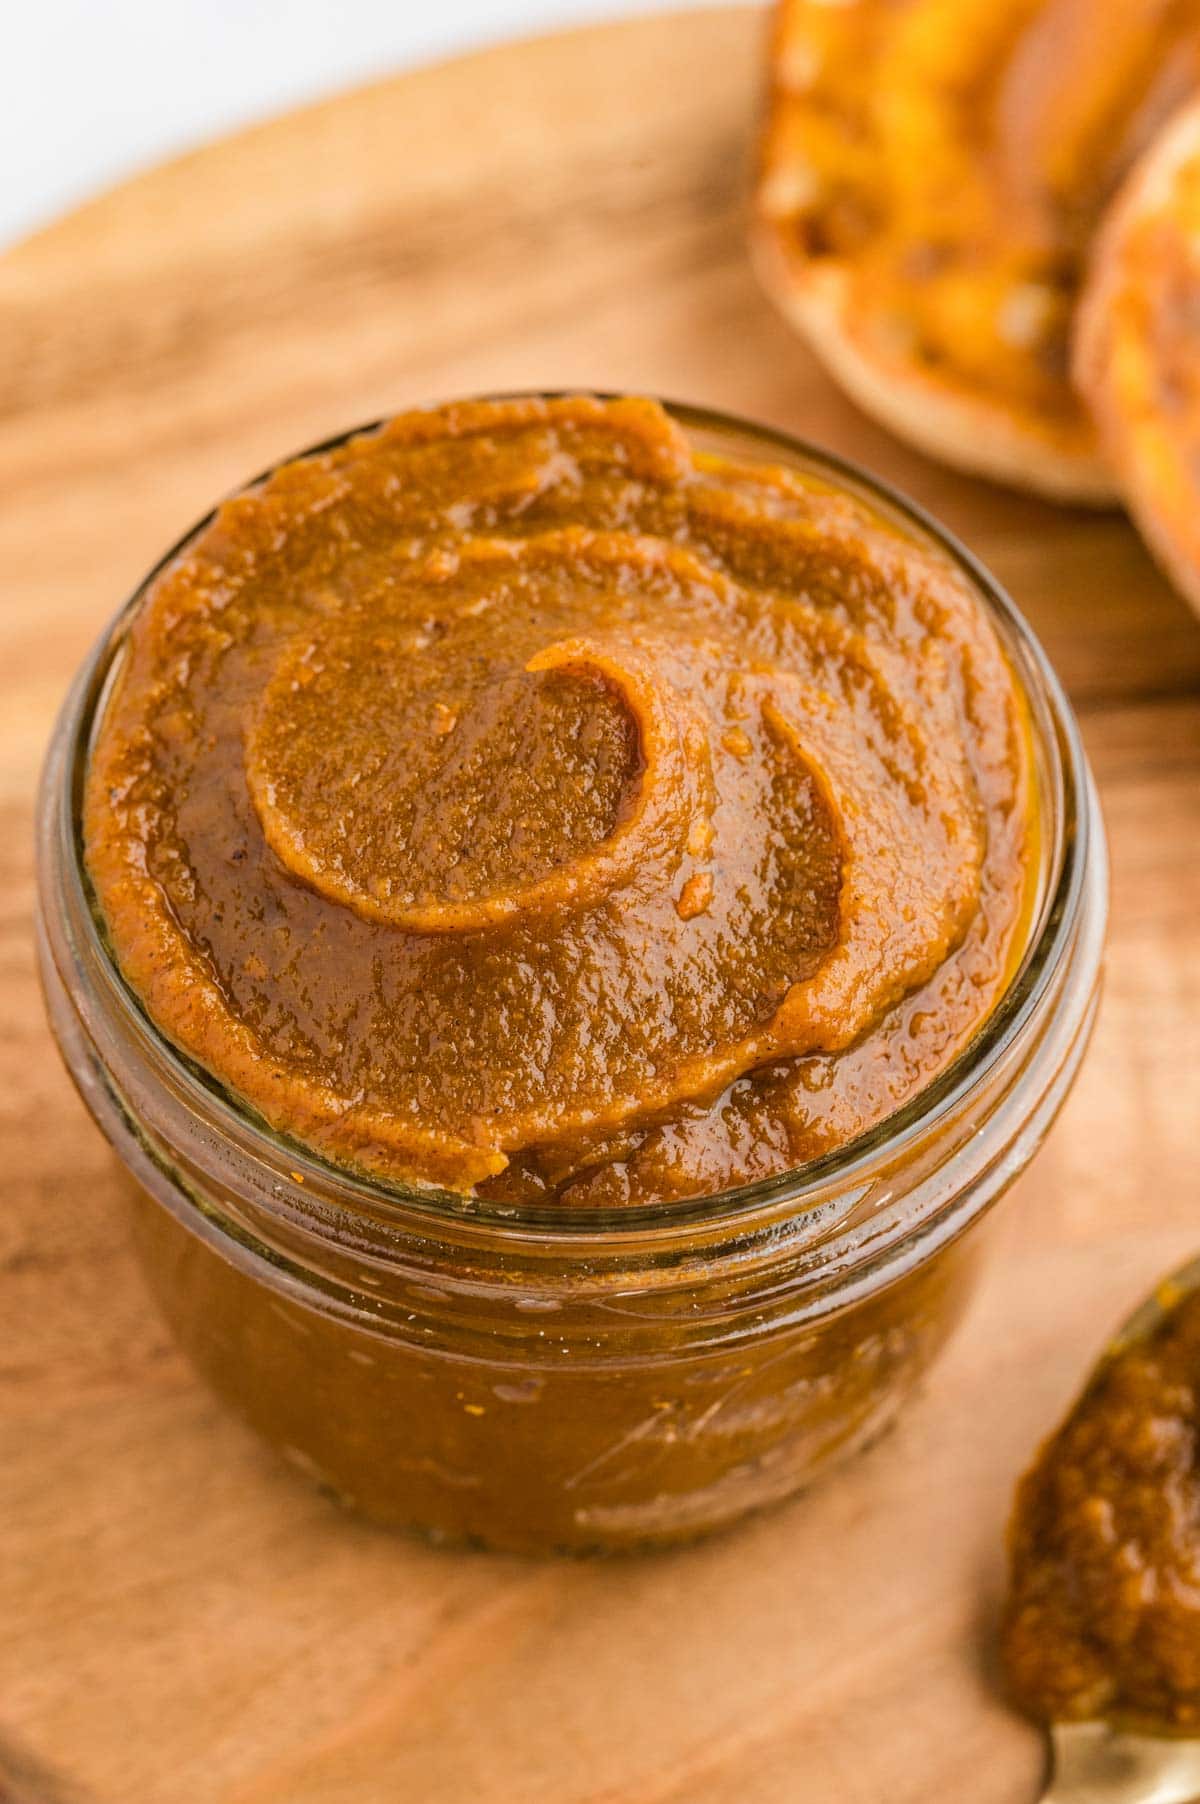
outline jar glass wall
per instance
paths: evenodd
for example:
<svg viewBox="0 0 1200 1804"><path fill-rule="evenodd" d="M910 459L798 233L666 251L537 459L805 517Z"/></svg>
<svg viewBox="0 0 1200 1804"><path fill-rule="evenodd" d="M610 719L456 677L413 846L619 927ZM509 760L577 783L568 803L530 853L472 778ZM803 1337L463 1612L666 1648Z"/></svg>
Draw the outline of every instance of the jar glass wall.
<svg viewBox="0 0 1200 1804"><path fill-rule="evenodd" d="M1095 1008L1106 907L1105 841L1071 709L1026 625L983 571L916 510L834 459L772 433L689 408L672 410L700 450L790 466L866 503L958 566L993 621L1026 696L1035 744L1041 830L1039 893L1022 959L1000 1004L956 1061L908 1105L861 1139L798 1171L713 1197L606 1212L507 1206L356 1177L277 1135L168 1045L120 978L89 890L80 844L80 797L90 738L144 585L97 648L66 702L46 764L39 818L40 957L51 1022L86 1104L130 1171L135 1238L151 1287L180 1343L217 1392L293 1464L370 1517L446 1539L537 1551L614 1549L666 1543L710 1530L790 1493L883 1427L944 1342L966 1299L982 1241L977 1224L1039 1145L1080 1062Z"/></svg>

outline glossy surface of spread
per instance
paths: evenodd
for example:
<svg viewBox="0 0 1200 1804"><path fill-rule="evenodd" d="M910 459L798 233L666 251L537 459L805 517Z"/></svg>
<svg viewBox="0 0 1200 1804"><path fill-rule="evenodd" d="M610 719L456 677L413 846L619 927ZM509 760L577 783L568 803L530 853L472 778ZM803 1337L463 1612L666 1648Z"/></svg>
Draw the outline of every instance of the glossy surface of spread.
<svg viewBox="0 0 1200 1804"><path fill-rule="evenodd" d="M87 863L119 964L163 1032L274 1125L342 1163L501 1198L602 1206L709 1192L798 1165L880 1121L942 1069L991 1011L1019 951L1035 860L1027 724L1014 679L980 603L951 561L851 494L783 470L736 466L702 454L655 403L580 399L467 404L410 416L282 469L224 507L147 591L91 755L84 821Z"/></svg>
<svg viewBox="0 0 1200 1804"><path fill-rule="evenodd" d="M1200 1296L1194 1292L1171 1310L1151 1337L1117 1352L1104 1366L1020 1487L1011 1535L1013 1571L1004 1646L1008 1675L1018 1701L1035 1716L1048 1720L1114 1717L1195 1730L1200 1722Z"/></svg>

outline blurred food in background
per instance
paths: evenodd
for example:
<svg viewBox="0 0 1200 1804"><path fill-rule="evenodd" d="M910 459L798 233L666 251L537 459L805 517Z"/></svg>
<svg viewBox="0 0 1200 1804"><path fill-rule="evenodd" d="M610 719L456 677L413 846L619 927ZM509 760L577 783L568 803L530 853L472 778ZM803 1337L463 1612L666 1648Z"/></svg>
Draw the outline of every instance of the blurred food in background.
<svg viewBox="0 0 1200 1804"><path fill-rule="evenodd" d="M1098 425L1103 446L1143 534L1176 585L1200 612L1200 109L1200 99L1184 108L1147 151L1108 216L1096 244L1075 334L1075 377Z"/></svg>
<svg viewBox="0 0 1200 1804"><path fill-rule="evenodd" d="M899 434L946 463L1063 500L1102 503L1114 498L1130 466L1108 430L1101 434L1071 377L1072 340L1092 243L1113 197L1142 154L1200 84L1200 0L785 0L783 0L774 22L753 228L755 256L766 287L852 397Z"/></svg>

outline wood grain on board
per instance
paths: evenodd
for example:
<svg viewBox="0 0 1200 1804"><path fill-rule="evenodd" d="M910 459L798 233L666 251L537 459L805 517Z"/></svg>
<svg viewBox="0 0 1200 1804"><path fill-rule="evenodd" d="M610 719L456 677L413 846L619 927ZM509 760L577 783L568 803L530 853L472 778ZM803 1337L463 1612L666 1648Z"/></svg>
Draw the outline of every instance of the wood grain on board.
<svg viewBox="0 0 1200 1804"><path fill-rule="evenodd" d="M998 1696L991 1639L1011 1482L1112 1324L1148 1284L1200 1242L1200 627L1155 573L1125 521L1063 511L956 477L907 452L845 403L759 296L743 250L744 185L763 27L757 12L723 11L637 22L518 45L394 79L218 143L128 183L0 258L0 1799L29 1804L547 1804L913 1804L936 1797L1009 1804L1034 1796L1041 1749ZM69 1087L41 1018L31 951L31 789L55 708L75 664L142 570L215 497L281 454L404 404L471 391L576 385L650 390L740 411L830 445L900 484L949 523L1006 581L1046 642L1079 708L1112 834L1114 899L1105 1006L1085 1072L1048 1146L996 1216L993 1264L958 1339L894 1434L808 1497L706 1546L651 1560L569 1565L439 1554L357 1525L283 1471L208 1400L149 1311L124 1238L118 1172Z"/></svg>

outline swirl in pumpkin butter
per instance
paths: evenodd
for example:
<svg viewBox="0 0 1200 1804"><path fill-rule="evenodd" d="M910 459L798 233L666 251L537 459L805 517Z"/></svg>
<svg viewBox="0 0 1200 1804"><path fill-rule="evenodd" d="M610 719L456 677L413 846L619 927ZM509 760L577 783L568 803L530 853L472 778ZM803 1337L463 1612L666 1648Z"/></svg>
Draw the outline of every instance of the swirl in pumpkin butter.
<svg viewBox="0 0 1200 1804"><path fill-rule="evenodd" d="M222 507L145 594L91 755L85 799L86 860L119 967L162 1033L273 1126L334 1161L396 1179L520 1202L610 1206L707 1193L798 1166L881 1121L946 1066L986 1019L1012 973L1030 913L1036 827L1025 704L990 622L952 562L852 493L789 471L712 459L653 401L571 398L468 403L414 414L289 465Z"/></svg>

